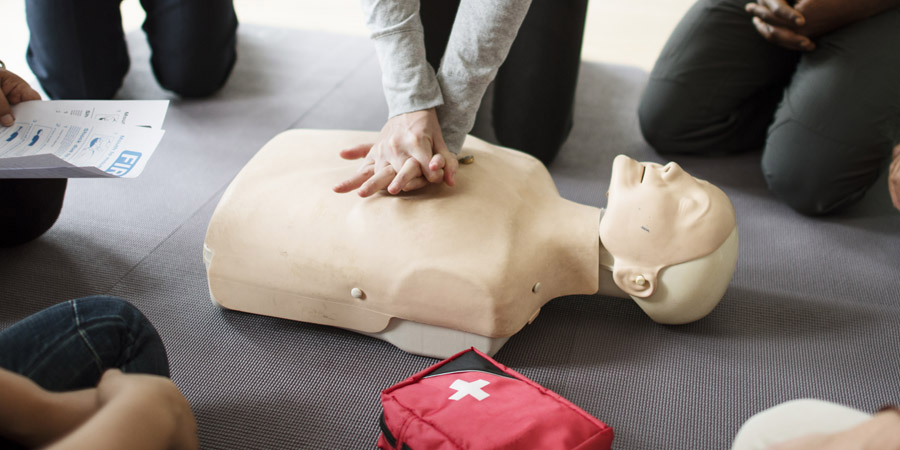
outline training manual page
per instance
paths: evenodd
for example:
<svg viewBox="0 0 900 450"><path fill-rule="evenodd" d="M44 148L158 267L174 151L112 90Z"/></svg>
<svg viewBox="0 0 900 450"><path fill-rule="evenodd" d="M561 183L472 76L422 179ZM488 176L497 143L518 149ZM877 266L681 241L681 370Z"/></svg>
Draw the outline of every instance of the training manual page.
<svg viewBox="0 0 900 450"><path fill-rule="evenodd" d="M133 178L141 173L158 145L164 133L162 126L168 106L169 100L58 100L54 101L29 101L12 106L16 123L9 127L0 127L0 178L55 178L116 177Z"/></svg>

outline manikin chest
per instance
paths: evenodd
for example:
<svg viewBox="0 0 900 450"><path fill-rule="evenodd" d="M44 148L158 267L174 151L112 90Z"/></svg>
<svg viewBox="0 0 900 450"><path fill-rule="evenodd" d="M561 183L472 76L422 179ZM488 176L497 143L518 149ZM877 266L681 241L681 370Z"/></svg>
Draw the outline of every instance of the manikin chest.
<svg viewBox="0 0 900 450"><path fill-rule="evenodd" d="M562 200L544 166L531 156L492 146L470 137L462 153L475 155L475 164L460 166L456 186L434 185L399 197L382 194L363 199L354 194L335 194L330 188L355 172L360 162L341 160L337 150L373 140L376 134L363 132L292 130L273 138L245 167L226 190L209 224L204 252L213 300L225 308L333 326L376 335L390 328L392 319L504 341L536 316L541 306L554 297L573 294L590 294L597 291L599 209Z"/></svg>

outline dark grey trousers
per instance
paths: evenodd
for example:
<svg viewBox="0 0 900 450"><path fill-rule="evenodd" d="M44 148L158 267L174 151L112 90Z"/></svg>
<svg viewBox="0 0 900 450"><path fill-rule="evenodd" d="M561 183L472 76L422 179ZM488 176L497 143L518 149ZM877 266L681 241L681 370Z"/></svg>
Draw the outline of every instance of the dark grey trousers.
<svg viewBox="0 0 900 450"><path fill-rule="evenodd" d="M573 123L574 104L588 0L533 0L505 61L499 69L493 84L492 123L499 144L531 154L549 166L570 134ZM420 13L425 33L426 56L430 64L437 69L444 53L460 0L421 1Z"/></svg>
<svg viewBox="0 0 900 450"><path fill-rule="evenodd" d="M30 40L27 52L28 63L47 94L54 99L111 99L119 89L131 64L123 32L119 0L26 0L26 17L30 32ZM212 94L224 85L236 60L236 31L238 23L231 0L140 0L147 16L142 26L152 51L151 63L155 76L162 87L184 97L202 97Z"/></svg>
<svg viewBox="0 0 900 450"><path fill-rule="evenodd" d="M654 68L639 107L640 125L645 138L659 153L724 154L764 148L761 166L770 189L791 207L805 214L825 214L855 203L875 181L890 158L891 149L900 139L900 7L815 38L817 49L808 53L791 51L765 41L754 29L750 15L743 10L746 0L699 0L687 13L668 40Z"/></svg>

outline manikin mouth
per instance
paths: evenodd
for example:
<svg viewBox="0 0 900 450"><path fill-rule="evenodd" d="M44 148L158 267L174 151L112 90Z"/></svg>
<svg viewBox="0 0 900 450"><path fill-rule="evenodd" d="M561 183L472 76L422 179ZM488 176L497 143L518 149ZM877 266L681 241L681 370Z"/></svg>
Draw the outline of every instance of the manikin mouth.
<svg viewBox="0 0 900 450"><path fill-rule="evenodd" d="M642 165L642 171L640 181L639 183L642 183L647 169L646 165Z"/></svg>

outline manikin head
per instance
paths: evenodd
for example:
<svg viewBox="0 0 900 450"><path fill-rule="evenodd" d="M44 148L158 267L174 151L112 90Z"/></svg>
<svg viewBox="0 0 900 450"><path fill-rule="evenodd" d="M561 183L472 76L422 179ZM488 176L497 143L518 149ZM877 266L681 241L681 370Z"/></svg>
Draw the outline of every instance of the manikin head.
<svg viewBox="0 0 900 450"><path fill-rule="evenodd" d="M675 324L691 322L705 316L718 304L732 276L736 262L738 242L734 209L726 195L717 187L689 175L677 164L641 163L620 154L614 161L606 209L600 223L600 240L603 247L612 257L614 261L610 269L616 285L634 300L656 322Z"/></svg>

